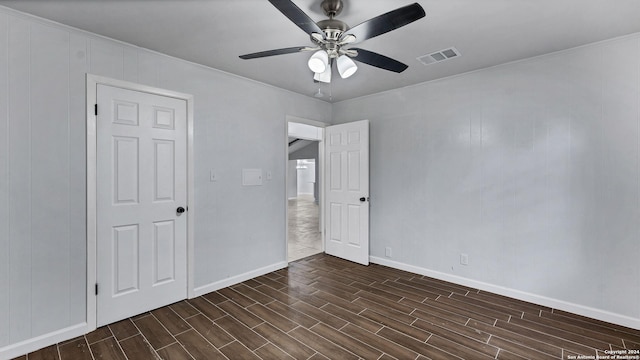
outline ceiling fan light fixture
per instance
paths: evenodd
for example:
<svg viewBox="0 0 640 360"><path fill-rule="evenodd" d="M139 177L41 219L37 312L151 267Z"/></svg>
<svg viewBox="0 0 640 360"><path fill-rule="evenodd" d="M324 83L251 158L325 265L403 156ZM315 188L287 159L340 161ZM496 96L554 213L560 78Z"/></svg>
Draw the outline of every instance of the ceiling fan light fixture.
<svg viewBox="0 0 640 360"><path fill-rule="evenodd" d="M319 50L314 53L310 58L308 62L309 68L316 74L320 73L324 73L327 69L328 65L328 56L327 52L323 50Z"/></svg>
<svg viewBox="0 0 640 360"><path fill-rule="evenodd" d="M315 73L314 76L314 80L325 83L330 83L331 81L332 74L332 70L330 65L328 65L325 71L321 73Z"/></svg>
<svg viewBox="0 0 640 360"><path fill-rule="evenodd" d="M357 71L357 67L354 61L347 56L343 55L337 58L337 65L338 71L341 77L345 79L353 75Z"/></svg>

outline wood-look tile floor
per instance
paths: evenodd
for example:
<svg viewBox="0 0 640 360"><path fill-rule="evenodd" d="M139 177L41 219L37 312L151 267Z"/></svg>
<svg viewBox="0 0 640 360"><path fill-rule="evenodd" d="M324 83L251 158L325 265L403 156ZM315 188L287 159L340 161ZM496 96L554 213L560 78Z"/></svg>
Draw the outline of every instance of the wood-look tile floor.
<svg viewBox="0 0 640 360"><path fill-rule="evenodd" d="M566 359L580 355L589 356L604 355L606 350L640 350L640 331L607 323L374 264L365 267L323 254L319 254L291 263L289 267L194 299L180 302L101 328L84 336L42 350L17 359L85 359L89 360L186 359L382 359Z"/></svg>

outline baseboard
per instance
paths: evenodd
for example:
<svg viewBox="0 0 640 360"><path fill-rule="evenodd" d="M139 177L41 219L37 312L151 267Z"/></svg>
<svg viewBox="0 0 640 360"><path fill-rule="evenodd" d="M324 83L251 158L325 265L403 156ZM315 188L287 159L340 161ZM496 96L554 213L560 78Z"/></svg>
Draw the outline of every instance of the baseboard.
<svg viewBox="0 0 640 360"><path fill-rule="evenodd" d="M283 261L244 273L202 286L196 287L190 295L189 298L194 298L229 286L234 285L253 278L288 267L288 262Z"/></svg>
<svg viewBox="0 0 640 360"><path fill-rule="evenodd" d="M90 326L85 322L36 337L0 348L0 360L9 360L22 355L80 336L87 334ZM216 290L236 284L271 272L288 267L288 262L284 261L257 269L203 286L195 288L192 294L190 294L190 298L200 296Z"/></svg>
<svg viewBox="0 0 640 360"><path fill-rule="evenodd" d="M43 348L64 341L86 334L88 327L87 323L82 323L39 336L0 348L0 360L8 360Z"/></svg>
<svg viewBox="0 0 640 360"><path fill-rule="evenodd" d="M445 281L489 292L540 305L607 322L631 328L640 330L640 319L630 317L586 306L521 291L496 285L436 271L387 259L378 257L370 256L370 262L381 265L426 276Z"/></svg>

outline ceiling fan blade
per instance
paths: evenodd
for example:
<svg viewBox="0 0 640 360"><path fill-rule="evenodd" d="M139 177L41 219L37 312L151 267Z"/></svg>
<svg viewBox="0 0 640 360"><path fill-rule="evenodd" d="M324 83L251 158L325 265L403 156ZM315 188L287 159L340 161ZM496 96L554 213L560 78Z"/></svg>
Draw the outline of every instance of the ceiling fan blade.
<svg viewBox="0 0 640 360"><path fill-rule="evenodd" d="M268 0L274 6L282 13L299 27L308 34L317 33L324 35L322 30L312 19L290 0Z"/></svg>
<svg viewBox="0 0 640 360"><path fill-rule="evenodd" d="M362 49L356 48L351 48L348 50L354 50L358 53L353 59L363 63L383 69L398 73L402 72L408 68L408 65L383 55L377 53Z"/></svg>
<svg viewBox="0 0 640 360"><path fill-rule="evenodd" d="M272 56L279 55L294 53L313 50L314 49L304 46L300 46L296 47L293 47L277 49L264 51L253 53L238 56L242 59L252 59Z"/></svg>
<svg viewBox="0 0 640 360"><path fill-rule="evenodd" d="M425 16L426 15L424 10L417 2L397 9L368 20L352 28L344 33L341 38L342 39L348 34L353 34L356 38L355 42L360 42L399 28L417 20Z"/></svg>

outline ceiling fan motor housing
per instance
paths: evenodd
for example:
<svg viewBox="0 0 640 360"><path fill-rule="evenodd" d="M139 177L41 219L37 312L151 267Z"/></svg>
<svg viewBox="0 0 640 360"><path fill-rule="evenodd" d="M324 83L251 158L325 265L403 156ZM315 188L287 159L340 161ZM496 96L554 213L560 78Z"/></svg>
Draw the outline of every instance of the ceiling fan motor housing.
<svg viewBox="0 0 640 360"><path fill-rule="evenodd" d="M322 20L317 22L317 25L324 31L327 38L333 40L337 40L340 35L349 29L348 25L340 20L334 19L328 19Z"/></svg>
<svg viewBox="0 0 640 360"><path fill-rule="evenodd" d="M326 50L330 58L334 58L338 56L338 52L340 48L339 40L343 33L349 29L348 24L336 19L328 19L317 22L317 25L324 31L324 39L315 38L312 34L311 40L317 44L323 49Z"/></svg>
<svg viewBox="0 0 640 360"><path fill-rule="evenodd" d="M321 4L321 6L324 12L328 17L332 18L340 14L343 9L343 4L342 0L323 0Z"/></svg>

